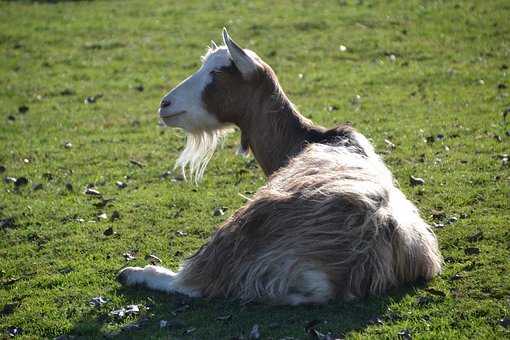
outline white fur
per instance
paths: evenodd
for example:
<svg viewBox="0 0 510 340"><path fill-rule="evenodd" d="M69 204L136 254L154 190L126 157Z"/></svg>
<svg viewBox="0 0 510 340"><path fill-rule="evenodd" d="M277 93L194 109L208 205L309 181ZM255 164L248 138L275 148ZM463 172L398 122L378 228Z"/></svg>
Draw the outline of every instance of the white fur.
<svg viewBox="0 0 510 340"><path fill-rule="evenodd" d="M205 88L212 80L212 72L226 66L230 65L229 52L224 46L215 50L210 50L203 58L203 63L197 72L183 81L168 93L163 99L171 103L169 106L159 109L159 114L161 118L167 126L178 127L192 133L199 131L207 131L221 128L222 124L217 120L215 116L207 111L204 106L202 98L202 94Z"/></svg>
<svg viewBox="0 0 510 340"><path fill-rule="evenodd" d="M144 268L138 267L126 267L118 274L123 276L125 280L125 284L128 286L143 285L151 289L168 293L177 293L186 295L192 297L199 297L201 296L200 292L190 288L185 287L180 284L178 275L172 271L166 268L152 265L148 265Z"/></svg>
<svg viewBox="0 0 510 340"><path fill-rule="evenodd" d="M229 130L223 129L216 129L218 130L199 131L188 134L186 145L176 162L176 167L180 167L182 170L182 174L186 180L186 167L189 165L190 176L197 182L199 182L203 176L206 167L222 137Z"/></svg>
<svg viewBox="0 0 510 340"><path fill-rule="evenodd" d="M222 136L227 132L226 125L220 123L213 114L207 112L203 104L202 95L205 88L212 80L212 72L230 64L229 53L225 47L210 49L202 59L204 63L197 72L182 82L165 96L163 100L171 102L170 106L159 109L160 119L168 126L179 127L188 132L186 147L180 155L175 166L181 167L184 177L186 177L186 166L189 165L190 175L197 182L201 179L207 164L214 152Z"/></svg>

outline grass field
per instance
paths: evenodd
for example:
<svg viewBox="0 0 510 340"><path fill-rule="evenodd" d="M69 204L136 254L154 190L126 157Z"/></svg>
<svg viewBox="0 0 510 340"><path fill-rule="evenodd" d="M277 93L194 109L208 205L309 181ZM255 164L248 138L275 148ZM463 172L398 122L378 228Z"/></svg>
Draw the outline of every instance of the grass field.
<svg viewBox="0 0 510 340"><path fill-rule="evenodd" d="M0 1L0 169L3 180L0 184L0 338L19 331L21 338L52 338L57 336L140 338L248 338L253 326L258 324L262 339L321 338L316 332L350 338L510 338L510 168L508 164L510 125L501 113L510 107L510 25L509 1L346 1L305 1L209 1ZM266 180L253 159L234 156L239 134L231 134L212 160L200 186L181 181L170 171L186 137L178 130L159 128L155 111L163 94L198 67L209 40L220 41L221 28L226 25L234 39L256 52L275 69L286 92L306 116L327 127L347 120L374 142L407 196L418 205L425 219L434 225L445 261L444 272L426 286L405 287L388 295L349 303L335 302L324 306L276 307L219 300L205 301L122 288L115 280L116 271L127 264L123 253L135 255L129 265L146 265L145 255L154 254L173 270L208 238L215 228L245 202L241 195L251 196ZM141 312L121 319L112 315L111 311L137 303ZM108 302L93 308L88 301L100 295ZM424 178L424 186L410 186L410 175ZM94 186L103 196L84 195L87 186ZM160 320L168 320L167 328L160 328ZM128 185L118 189L117 180Z"/></svg>

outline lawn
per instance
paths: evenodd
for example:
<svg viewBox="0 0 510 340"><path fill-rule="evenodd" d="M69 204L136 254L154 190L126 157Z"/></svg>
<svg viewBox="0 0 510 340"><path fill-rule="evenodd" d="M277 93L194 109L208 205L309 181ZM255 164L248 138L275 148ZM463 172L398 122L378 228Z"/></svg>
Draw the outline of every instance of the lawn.
<svg viewBox="0 0 510 340"><path fill-rule="evenodd" d="M506 1L344 1L96 1L0 1L0 221L0 339L16 332L19 338L85 337L226 339L248 337L256 324L263 339L318 338L326 334L349 338L510 338L510 117L503 114L510 106L510 3ZM347 121L372 140L405 192L436 231L445 263L443 273L427 285L420 283L391 292L387 295L348 303L337 301L324 306L278 307L219 300L196 300L121 287L115 280L116 272L125 265L146 265L146 255L155 255L172 270L199 247L223 221L267 180L253 159L235 156L239 135L233 132L214 156L200 185L182 181L172 166L186 140L181 130L159 128L156 110L161 98L168 90L200 66L200 58L211 38L219 42L223 25L241 45L253 49L276 70L284 89L303 114L326 127ZM136 304L140 311L120 318L110 312ZM423 178L425 185L411 186L410 175ZM107 302L93 307L90 300L100 296ZM86 195L86 188L95 188L101 195Z"/></svg>

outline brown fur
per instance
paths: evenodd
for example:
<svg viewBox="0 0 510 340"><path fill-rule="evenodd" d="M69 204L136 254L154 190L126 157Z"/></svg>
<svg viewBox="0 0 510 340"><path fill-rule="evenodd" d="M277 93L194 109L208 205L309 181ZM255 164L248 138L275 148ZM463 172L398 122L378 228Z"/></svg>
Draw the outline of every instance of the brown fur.
<svg viewBox="0 0 510 340"><path fill-rule="evenodd" d="M356 143L351 137L353 130L350 126L344 125L328 130L316 125L299 113L288 99L280 86L277 78L272 69L259 59L262 66L257 73L246 80L233 64L215 72L213 81L206 88L203 94L203 101L208 112L214 114L221 123L232 123L241 128L241 146L243 150L251 149L255 157L265 173L268 177L276 170L287 164L289 159L301 152L304 146L309 143L329 143L342 139L351 143Z"/></svg>
<svg viewBox="0 0 510 340"><path fill-rule="evenodd" d="M118 277L128 284L144 284L155 289L209 297L232 297L247 301L259 300L274 303L296 304L305 303L323 303L334 297L346 299L382 293L405 282L412 282L421 277L428 280L441 271L442 262L436 238L430 228L420 217L416 208L395 185L391 174L366 138L348 126L340 126L329 130L315 125L299 114L282 90L274 73L268 65L259 60L260 67L253 75L243 77L234 65L217 70L213 80L205 89L202 95L207 111L215 115L220 122L236 124L241 130L241 143L244 148L250 148L269 180L245 206L240 209L220 227L206 244L185 262L177 275L159 267L125 268Z"/></svg>

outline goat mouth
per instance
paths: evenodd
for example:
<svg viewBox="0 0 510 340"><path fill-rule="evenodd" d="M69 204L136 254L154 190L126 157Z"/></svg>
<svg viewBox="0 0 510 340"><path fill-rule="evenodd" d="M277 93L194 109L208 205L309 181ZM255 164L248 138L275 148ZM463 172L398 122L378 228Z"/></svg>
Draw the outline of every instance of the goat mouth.
<svg viewBox="0 0 510 340"><path fill-rule="evenodd" d="M164 119L167 118L172 118L176 116L182 115L183 114L187 112L185 111L180 111L173 113L164 115L160 114L160 118Z"/></svg>

